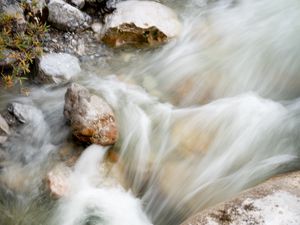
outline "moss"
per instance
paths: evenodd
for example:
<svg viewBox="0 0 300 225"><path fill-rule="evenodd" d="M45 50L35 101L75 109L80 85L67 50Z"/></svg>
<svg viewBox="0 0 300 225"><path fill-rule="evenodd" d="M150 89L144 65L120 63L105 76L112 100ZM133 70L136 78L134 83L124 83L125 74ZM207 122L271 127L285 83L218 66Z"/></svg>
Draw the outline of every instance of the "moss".
<svg viewBox="0 0 300 225"><path fill-rule="evenodd" d="M28 74L30 73L30 69L33 64L34 59L42 54L42 41L47 30L46 24L40 21L37 16L36 18L34 12L29 14L36 19L26 22L20 23L20 19L15 16L2 13L0 16L0 62L2 62L0 66L0 71L2 78L2 82L5 87L12 87L17 83L22 84L22 80L27 79ZM22 7L26 7L26 12L28 12L30 8L28 4L23 4Z"/></svg>

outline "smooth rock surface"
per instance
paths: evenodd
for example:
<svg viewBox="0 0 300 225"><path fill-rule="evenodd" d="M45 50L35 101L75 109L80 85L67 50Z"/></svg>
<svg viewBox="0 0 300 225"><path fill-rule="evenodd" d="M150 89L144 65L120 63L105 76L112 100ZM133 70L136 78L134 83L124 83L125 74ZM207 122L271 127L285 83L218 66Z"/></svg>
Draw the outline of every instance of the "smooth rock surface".
<svg viewBox="0 0 300 225"><path fill-rule="evenodd" d="M237 197L231 200L222 203L209 209L203 211L190 218L181 225L224 225L222 224L231 225L247 225L251 224L268 225L300 225L300 171L297 172L289 173L272 178L262 184L248 190L242 193Z"/></svg>
<svg viewBox="0 0 300 225"><path fill-rule="evenodd" d="M181 25L176 14L169 8L159 3L150 1L125 1L117 4L115 12L107 16L104 28L103 29L102 41L111 47L131 46L140 47L145 47L147 46L154 47L166 42L171 38L178 36L181 28Z"/></svg>
<svg viewBox="0 0 300 225"><path fill-rule="evenodd" d="M91 17L88 15L82 12L78 9L77 8L72 6L61 0L51 0L49 4L48 5L49 12L49 16L48 18L49 22L57 28L63 30L68 30L73 31L79 29L84 29L88 27L89 27L89 23L91 22Z"/></svg>
<svg viewBox="0 0 300 225"><path fill-rule="evenodd" d="M37 76L35 80L40 83L61 83L61 82L70 80L74 77L79 74L81 70L78 58L72 55L65 53L50 53L42 56L40 59L38 67L38 72Z"/></svg>
<svg viewBox="0 0 300 225"><path fill-rule="evenodd" d="M64 114L67 119L70 120L73 135L77 137L80 141L104 145L110 145L115 143L118 136L118 132L114 114L112 110L108 104L101 98L95 95L91 95L87 89L77 84L72 84L68 89L66 93L65 98Z"/></svg>

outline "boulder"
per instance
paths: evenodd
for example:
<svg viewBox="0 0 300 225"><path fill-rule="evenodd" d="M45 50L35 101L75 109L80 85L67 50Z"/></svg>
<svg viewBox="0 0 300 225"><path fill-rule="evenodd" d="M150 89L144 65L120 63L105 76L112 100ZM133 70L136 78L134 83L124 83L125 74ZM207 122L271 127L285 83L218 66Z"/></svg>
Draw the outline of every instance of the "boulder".
<svg viewBox="0 0 300 225"><path fill-rule="evenodd" d="M101 98L95 95L91 95L87 89L77 84L72 84L68 89L65 96L64 115L70 122L73 135L79 139L80 141L98 144L103 146L108 145L114 144L116 141L118 136L118 132L114 114L112 110L108 104Z"/></svg>
<svg viewBox="0 0 300 225"><path fill-rule="evenodd" d="M0 144L2 144L7 140L8 136L10 133L9 126L4 118L0 115Z"/></svg>
<svg viewBox="0 0 300 225"><path fill-rule="evenodd" d="M61 83L65 81L69 81L70 80L81 72L81 70L78 58L72 55L65 53L50 53L44 55L40 57L38 65L38 73L36 77L33 79L39 83Z"/></svg>
<svg viewBox="0 0 300 225"><path fill-rule="evenodd" d="M125 1L117 4L116 6L116 10L105 18L105 25L103 28L103 33L101 39L104 43L111 47L121 47L125 46L144 47L154 47L167 42L170 39L175 37L179 34L181 25L176 14L169 8L159 3L151 1Z"/></svg>
<svg viewBox="0 0 300 225"><path fill-rule="evenodd" d="M228 225L246 225L250 224L273 225L296 225L300 224L300 171L286 174L272 178L260 185L245 191L235 198L203 211L190 218L181 225L202 225L206 224L221 225L225 224Z"/></svg>
<svg viewBox="0 0 300 225"><path fill-rule="evenodd" d="M63 30L67 30L74 31L80 29L84 29L88 27L89 27L89 23L91 22L91 17L85 13L81 12L80 10L75 7L72 6L61 0L51 0L49 4L48 3L49 15L48 19L50 23L51 23L57 28Z"/></svg>
<svg viewBox="0 0 300 225"><path fill-rule="evenodd" d="M56 166L50 171L48 173L45 180L46 187L53 198L57 199L67 195L69 193L70 189L70 181L69 181L71 173L71 169L63 164L59 164Z"/></svg>

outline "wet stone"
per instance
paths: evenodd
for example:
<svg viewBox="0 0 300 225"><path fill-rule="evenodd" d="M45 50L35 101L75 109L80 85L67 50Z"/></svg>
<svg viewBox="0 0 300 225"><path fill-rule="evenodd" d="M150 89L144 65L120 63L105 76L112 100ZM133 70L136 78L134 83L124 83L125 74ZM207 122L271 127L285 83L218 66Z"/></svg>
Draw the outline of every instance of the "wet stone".
<svg viewBox="0 0 300 225"><path fill-rule="evenodd" d="M64 115L70 122L73 135L83 142L93 143L105 146L113 144L117 141L118 136L118 132L114 113L110 107L103 99L98 96L90 94L88 90L84 87L77 84L72 84L68 89L65 96Z"/></svg>

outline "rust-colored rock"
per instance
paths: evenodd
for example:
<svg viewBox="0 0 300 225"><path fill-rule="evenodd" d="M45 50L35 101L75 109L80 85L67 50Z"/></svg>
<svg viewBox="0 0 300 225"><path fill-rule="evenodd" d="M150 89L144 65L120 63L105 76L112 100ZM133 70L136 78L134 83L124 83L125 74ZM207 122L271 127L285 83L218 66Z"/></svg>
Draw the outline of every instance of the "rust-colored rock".
<svg viewBox="0 0 300 225"><path fill-rule="evenodd" d="M91 95L87 89L77 84L72 84L68 89L66 93L65 98L64 114L67 119L70 120L73 135L79 139L80 141L98 144L104 146L114 144L117 140L118 136L118 132L114 114L112 110L108 104L101 98L95 95Z"/></svg>

